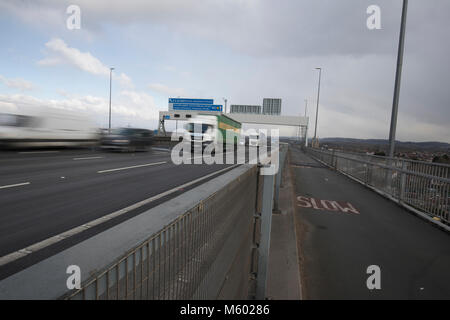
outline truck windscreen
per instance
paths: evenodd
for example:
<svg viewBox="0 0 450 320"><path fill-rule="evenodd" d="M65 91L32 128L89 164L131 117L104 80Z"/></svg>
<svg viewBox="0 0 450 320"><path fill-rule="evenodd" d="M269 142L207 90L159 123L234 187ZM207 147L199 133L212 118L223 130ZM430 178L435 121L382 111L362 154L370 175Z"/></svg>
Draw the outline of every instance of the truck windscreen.
<svg viewBox="0 0 450 320"><path fill-rule="evenodd" d="M199 134L201 129L201 133L205 133L209 128L212 128L212 126L207 124L193 123L188 123L186 126L186 130L191 133L197 132Z"/></svg>

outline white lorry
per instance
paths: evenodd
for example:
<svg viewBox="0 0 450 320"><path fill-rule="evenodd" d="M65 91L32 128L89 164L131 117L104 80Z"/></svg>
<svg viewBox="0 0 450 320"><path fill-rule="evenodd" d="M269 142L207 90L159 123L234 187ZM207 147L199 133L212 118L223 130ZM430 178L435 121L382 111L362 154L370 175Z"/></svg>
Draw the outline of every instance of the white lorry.
<svg viewBox="0 0 450 320"><path fill-rule="evenodd" d="M100 136L99 131L91 120L86 116L79 112L53 108L22 108L15 111L4 112L2 113L0 109L0 147L9 147L13 148L28 147L82 146L98 145Z"/></svg>
<svg viewBox="0 0 450 320"><path fill-rule="evenodd" d="M193 148L197 145L203 148L210 144L228 146L237 146L240 140L241 123L234 120L224 114L210 115L204 115L202 114L190 119L188 123L186 123L185 128L187 135L188 142L190 142Z"/></svg>

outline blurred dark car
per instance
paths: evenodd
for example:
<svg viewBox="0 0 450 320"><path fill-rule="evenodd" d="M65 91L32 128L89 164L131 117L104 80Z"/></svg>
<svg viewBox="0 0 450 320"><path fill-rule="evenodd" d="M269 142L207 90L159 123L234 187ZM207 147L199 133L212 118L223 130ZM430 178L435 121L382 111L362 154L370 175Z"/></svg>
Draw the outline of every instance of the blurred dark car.
<svg viewBox="0 0 450 320"><path fill-rule="evenodd" d="M133 152L138 151L149 151L153 142L153 132L152 130L133 128L115 128L117 129L112 129L110 134L108 133L104 135L101 140L101 148L105 150L113 150Z"/></svg>

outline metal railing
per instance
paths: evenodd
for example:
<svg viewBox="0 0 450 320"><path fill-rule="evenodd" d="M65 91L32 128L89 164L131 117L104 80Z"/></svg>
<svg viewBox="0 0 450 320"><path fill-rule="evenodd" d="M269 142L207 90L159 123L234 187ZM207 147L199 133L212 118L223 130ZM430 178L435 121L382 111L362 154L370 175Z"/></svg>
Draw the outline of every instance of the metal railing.
<svg viewBox="0 0 450 320"><path fill-rule="evenodd" d="M219 299L227 286L226 279L230 278L240 283L247 283L250 272L252 242L256 204L258 167L254 166L223 188L180 216L162 230L131 250L105 270L83 284L80 289L62 298L87 300L94 299L104 300L117 299ZM244 289L236 298L246 299L248 290ZM228 277L230 272L237 273L232 277Z"/></svg>
<svg viewBox="0 0 450 320"><path fill-rule="evenodd" d="M392 158L381 156L371 155L352 152L348 152L334 151L335 155L341 155L347 157L364 160L371 162L382 164L389 166L393 166L400 169L406 168L410 171L435 176L441 178L450 178L450 166L446 164L437 163L414 160L409 159L397 158Z"/></svg>
<svg viewBox="0 0 450 320"><path fill-rule="evenodd" d="M138 300L142 299L161 300L243 299L264 298L266 286L270 224L267 220L272 214L272 199L279 196L275 190L279 185L281 170L274 176L261 176L261 170L264 165L250 165L238 176L198 203L186 212L182 212L175 220L128 252L102 271L98 272L82 284L81 288L64 295L62 299L85 300ZM287 151L287 144L281 147L281 152L272 153L272 157L281 155L281 164L283 164ZM266 155L262 162L266 163L269 158ZM265 228L266 235L261 232Z"/></svg>
<svg viewBox="0 0 450 320"><path fill-rule="evenodd" d="M449 214L450 210L450 165L439 164L395 158L391 158L352 153L348 153L310 148L306 148L306 151L314 157L329 166L389 196L400 203L418 211L448 226L450 222Z"/></svg>

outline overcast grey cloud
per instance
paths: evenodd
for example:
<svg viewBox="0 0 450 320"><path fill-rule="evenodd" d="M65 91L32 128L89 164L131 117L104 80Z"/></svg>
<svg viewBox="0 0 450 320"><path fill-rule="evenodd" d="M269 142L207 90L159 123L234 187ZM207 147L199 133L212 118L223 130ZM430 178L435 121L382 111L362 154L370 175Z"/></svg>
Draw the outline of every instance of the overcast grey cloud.
<svg viewBox="0 0 450 320"><path fill-rule="evenodd" d="M306 0L302 1L240 0L113 1L101 0L94 1L82 0L77 2L82 11L82 30L78 33L69 33L61 27L65 22L65 9L72 1L43 0L39 1L16 1L2 0L0 9L19 20L24 25L37 25L40 33L48 36L47 42L56 37L72 48L71 40L83 46L79 52L88 52L106 64L100 53L100 47L116 48L123 45L123 36L113 36L111 30L124 32L128 41L134 41L139 48L156 56L161 64L162 76L149 72L147 78L127 70L121 71L150 94L171 94L170 87L188 96L227 97L231 103L261 104L263 97L279 97L283 99L283 113L292 115L303 114L304 98L310 99L309 115L313 124L317 77L314 67L323 66L323 83L319 119L319 137L334 136L364 138L388 138L402 0ZM411 0L409 6L403 77L397 138L401 140L436 140L450 142L450 94L447 89L450 78L450 45L447 40L450 33L448 17L450 2L446 0L423 1ZM377 4L381 8L382 30L371 30L366 28L367 6ZM173 50L173 42L189 39L194 45L183 47L183 55ZM156 61L139 61L135 56L139 53L131 51L128 59L143 66L142 71ZM27 79L27 74L20 73L8 77ZM219 54L217 48L224 48Z"/></svg>

